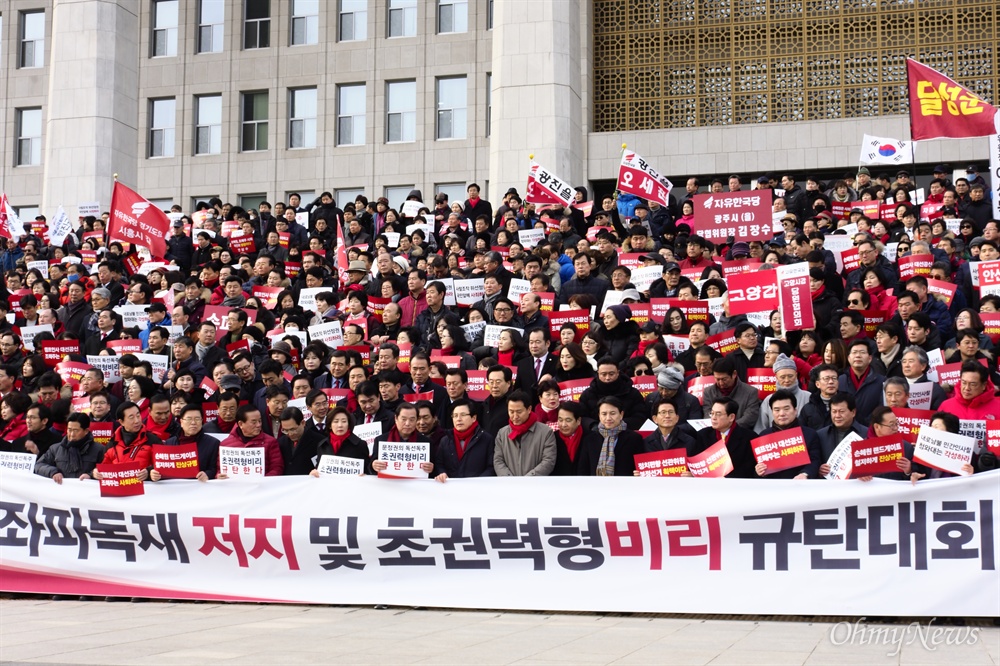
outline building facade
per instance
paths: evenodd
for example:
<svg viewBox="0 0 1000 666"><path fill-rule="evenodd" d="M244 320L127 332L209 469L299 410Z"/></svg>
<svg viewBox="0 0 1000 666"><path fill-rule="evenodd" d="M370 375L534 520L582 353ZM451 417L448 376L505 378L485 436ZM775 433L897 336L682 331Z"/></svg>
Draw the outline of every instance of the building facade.
<svg viewBox="0 0 1000 666"><path fill-rule="evenodd" d="M613 179L624 141L670 176L842 169L856 166L862 133L907 139L904 56L913 54L994 102L998 84L998 10L993 0L589 0L0 0L0 185L22 217L97 200L107 209L113 174L162 206L175 202L186 208L211 196L247 206L301 192L305 201L328 189L343 203L361 192L399 204L411 188L463 197L466 183L478 181L494 200L511 185L523 191L529 154L571 182L585 184ZM985 166L986 140L922 142L916 151L919 163L980 161Z"/></svg>

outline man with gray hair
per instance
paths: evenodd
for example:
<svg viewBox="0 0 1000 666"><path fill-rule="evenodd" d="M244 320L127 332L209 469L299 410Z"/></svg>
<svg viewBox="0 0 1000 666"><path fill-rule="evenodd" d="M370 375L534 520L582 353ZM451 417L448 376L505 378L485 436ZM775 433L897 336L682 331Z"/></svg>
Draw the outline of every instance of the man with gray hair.
<svg viewBox="0 0 1000 666"><path fill-rule="evenodd" d="M886 379L883 383L884 404L889 407L895 409L900 408L905 409L909 408L910 387L906 379L898 377L891 377Z"/></svg>
<svg viewBox="0 0 1000 666"><path fill-rule="evenodd" d="M804 408L809 402L811 394L801 388L798 382L798 373L795 361L784 354L779 354L771 368L775 375L776 381L776 391L785 390L794 393L796 397L796 412L797 418L801 415ZM759 433L773 425L773 415L770 405L770 401L765 400L762 404L755 431Z"/></svg>
<svg viewBox="0 0 1000 666"><path fill-rule="evenodd" d="M901 367L903 377L911 388L914 384L927 383L932 383L930 409L935 410L947 399L947 395L938 383L930 381L926 374L929 367L929 357L925 350L915 345L910 345L902 352Z"/></svg>

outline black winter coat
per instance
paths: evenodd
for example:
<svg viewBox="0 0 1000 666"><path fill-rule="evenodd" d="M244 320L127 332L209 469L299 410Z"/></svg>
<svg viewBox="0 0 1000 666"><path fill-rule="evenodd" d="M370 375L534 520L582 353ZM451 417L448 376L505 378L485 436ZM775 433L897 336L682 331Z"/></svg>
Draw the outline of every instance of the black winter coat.
<svg viewBox="0 0 1000 666"><path fill-rule="evenodd" d="M90 474L103 459L105 452L105 447L94 442L90 433L75 447L79 455L73 455L70 444L66 438L53 446L37 460L34 470L36 474L51 478L60 473L67 478L78 478L84 474Z"/></svg>
<svg viewBox="0 0 1000 666"><path fill-rule="evenodd" d="M199 470L207 475L209 479L214 479L217 475L218 450L221 441L203 431L197 438L196 443L198 452ZM170 446L175 446L179 445L179 438L175 436L169 438L164 444Z"/></svg>
<svg viewBox="0 0 1000 666"><path fill-rule="evenodd" d="M595 417L598 413L598 404L601 399L608 396L615 396L623 402L625 409L625 420L630 430L637 432L649 417L649 409L641 394L632 384L631 379L620 374L618 379L610 383L605 383L596 378L592 382L589 388L584 391L579 400L585 414Z"/></svg>
<svg viewBox="0 0 1000 666"><path fill-rule="evenodd" d="M644 452L643 439L636 431L627 430L620 433L614 447L614 476L632 476L635 469L634 454ZM598 432L596 438L584 438L578 452L580 468L580 473L584 475L595 476L603 445L604 439Z"/></svg>
<svg viewBox="0 0 1000 666"><path fill-rule="evenodd" d="M490 476L495 476L495 471L493 466L495 443L495 435L479 427L466 446L462 458L458 458L453 430L448 430L437 446L433 459L435 464L434 469L434 476L444 473L451 478L464 478Z"/></svg>
<svg viewBox="0 0 1000 666"><path fill-rule="evenodd" d="M604 329L604 338L607 349L607 355L612 357L617 364L621 363L631 357L633 353L637 351L639 342L639 334L637 325L632 321L626 321L609 330Z"/></svg>

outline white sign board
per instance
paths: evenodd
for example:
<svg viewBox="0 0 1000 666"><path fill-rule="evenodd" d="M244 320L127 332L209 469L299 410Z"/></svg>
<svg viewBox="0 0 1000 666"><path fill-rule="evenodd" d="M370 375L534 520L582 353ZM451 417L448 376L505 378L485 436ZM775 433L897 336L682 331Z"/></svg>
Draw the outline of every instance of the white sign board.
<svg viewBox="0 0 1000 666"><path fill-rule="evenodd" d="M265 475L265 449L261 447L242 448L238 447L219 447L219 474L224 475L233 480L244 481L260 481Z"/></svg>

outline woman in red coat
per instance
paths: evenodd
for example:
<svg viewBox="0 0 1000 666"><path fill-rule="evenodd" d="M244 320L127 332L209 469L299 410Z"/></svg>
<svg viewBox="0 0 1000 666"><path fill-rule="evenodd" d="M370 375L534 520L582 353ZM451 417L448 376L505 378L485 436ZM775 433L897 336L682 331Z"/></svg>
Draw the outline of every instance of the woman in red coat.
<svg viewBox="0 0 1000 666"><path fill-rule="evenodd" d="M32 403L31 399L25 394L18 392L11 392L0 401L0 416L5 424L0 433L0 440L10 443L28 434L28 429L25 419L25 415L28 408Z"/></svg>

